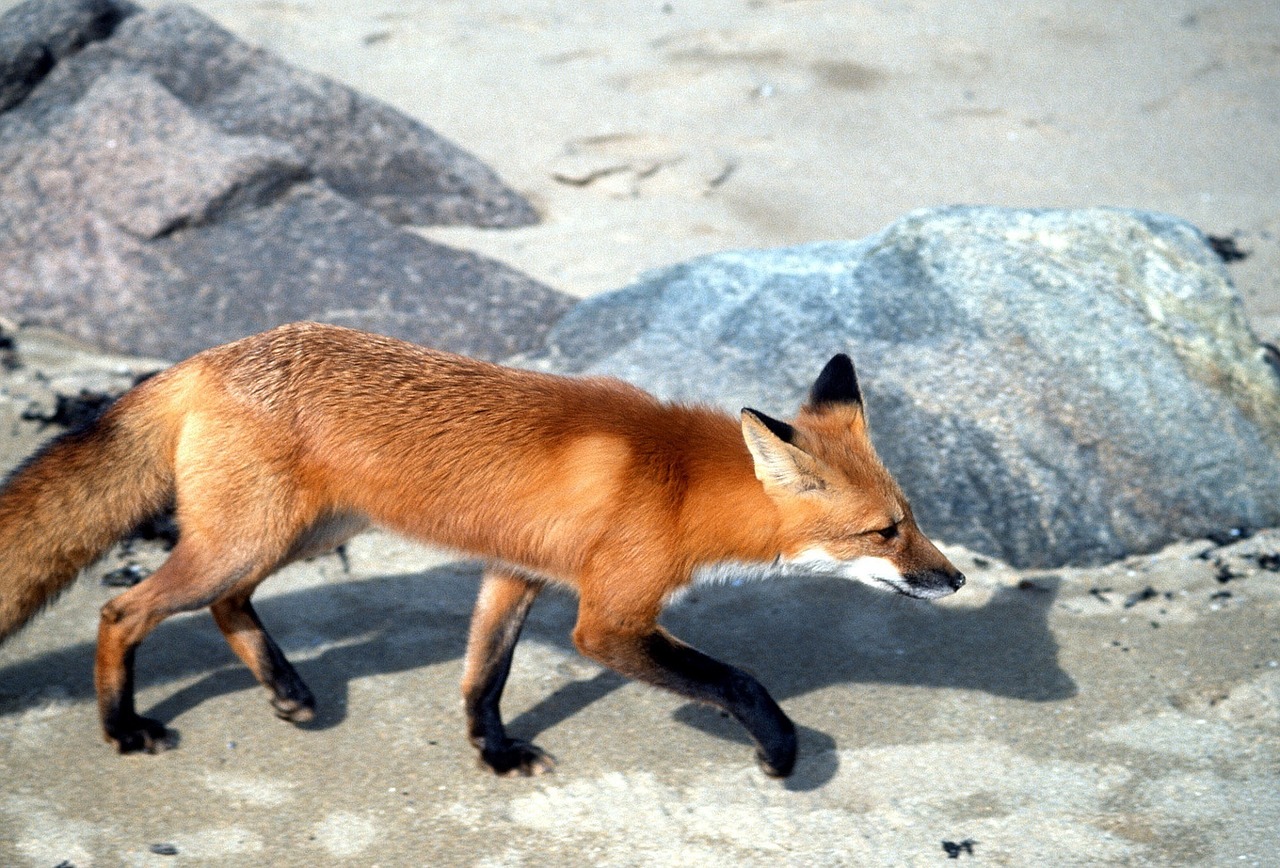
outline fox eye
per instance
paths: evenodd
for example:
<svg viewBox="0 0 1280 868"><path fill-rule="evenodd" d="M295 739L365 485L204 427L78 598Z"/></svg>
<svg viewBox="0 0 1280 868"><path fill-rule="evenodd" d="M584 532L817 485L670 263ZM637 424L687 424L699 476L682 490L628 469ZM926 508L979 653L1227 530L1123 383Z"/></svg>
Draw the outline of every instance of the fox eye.
<svg viewBox="0 0 1280 868"><path fill-rule="evenodd" d="M899 531L897 523L872 531L871 534L883 541L890 541L897 537Z"/></svg>

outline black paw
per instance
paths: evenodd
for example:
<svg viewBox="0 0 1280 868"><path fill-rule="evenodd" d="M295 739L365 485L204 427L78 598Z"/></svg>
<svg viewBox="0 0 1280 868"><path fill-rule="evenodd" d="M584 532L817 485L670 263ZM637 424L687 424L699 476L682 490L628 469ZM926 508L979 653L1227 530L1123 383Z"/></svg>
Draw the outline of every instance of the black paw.
<svg viewBox="0 0 1280 868"><path fill-rule="evenodd" d="M794 752L790 756L769 758L757 752L757 760L760 767L768 776L779 778L788 777L793 771L796 758Z"/></svg>
<svg viewBox="0 0 1280 868"><path fill-rule="evenodd" d="M757 760L762 770L769 776L781 778L789 776L793 771L797 756L797 739L794 726L789 726L767 745L762 744L757 750Z"/></svg>
<svg viewBox="0 0 1280 868"><path fill-rule="evenodd" d="M481 762L496 774L503 777L532 776L553 772L556 763L555 758L531 743L510 739L503 747L495 750L481 749L480 756Z"/></svg>
<svg viewBox="0 0 1280 868"><path fill-rule="evenodd" d="M176 733L169 730L158 721L134 715L130 718L113 722L106 733L107 739L115 744L121 754L143 752L151 754L162 752L176 746L177 740Z"/></svg>

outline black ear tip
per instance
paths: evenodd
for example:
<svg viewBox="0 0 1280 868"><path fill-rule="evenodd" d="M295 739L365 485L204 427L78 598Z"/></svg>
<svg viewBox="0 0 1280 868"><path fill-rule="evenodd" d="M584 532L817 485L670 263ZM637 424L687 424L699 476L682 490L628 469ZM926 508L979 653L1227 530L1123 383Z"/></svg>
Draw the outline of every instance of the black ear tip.
<svg viewBox="0 0 1280 868"><path fill-rule="evenodd" d="M789 443L793 441L795 433L794 428L788 423L773 418L759 411L744 407L741 412L750 416L762 424L776 437L784 442Z"/></svg>
<svg viewBox="0 0 1280 868"><path fill-rule="evenodd" d="M837 403L861 403L861 394L854 365L850 356L844 353L838 353L831 358L817 378L810 396L810 403L815 406Z"/></svg>
<svg viewBox="0 0 1280 868"><path fill-rule="evenodd" d="M845 353L838 353L831 358L826 367L832 374L836 374L843 378L847 378L856 379L856 373L854 364L850 356Z"/></svg>

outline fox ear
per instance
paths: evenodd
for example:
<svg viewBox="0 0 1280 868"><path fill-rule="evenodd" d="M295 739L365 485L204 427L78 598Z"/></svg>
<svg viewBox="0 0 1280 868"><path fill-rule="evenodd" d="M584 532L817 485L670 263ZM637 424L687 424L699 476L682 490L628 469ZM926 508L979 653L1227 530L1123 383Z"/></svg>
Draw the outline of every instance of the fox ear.
<svg viewBox="0 0 1280 868"><path fill-rule="evenodd" d="M810 392L808 406L816 410L828 404L844 404L861 405L862 397L853 363L848 355L842 353L834 356L821 371Z"/></svg>
<svg viewBox="0 0 1280 868"><path fill-rule="evenodd" d="M768 488L775 488L795 493L818 491L827 488L816 459L793 444L795 429L790 425L749 408L742 408L741 420L744 439L753 459L756 477Z"/></svg>

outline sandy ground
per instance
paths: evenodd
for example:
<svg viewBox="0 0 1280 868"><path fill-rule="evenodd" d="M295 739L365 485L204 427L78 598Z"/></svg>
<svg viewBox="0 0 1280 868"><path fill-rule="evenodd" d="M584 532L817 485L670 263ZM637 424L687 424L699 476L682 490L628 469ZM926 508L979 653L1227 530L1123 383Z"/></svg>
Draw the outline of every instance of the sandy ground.
<svg viewBox="0 0 1280 868"><path fill-rule="evenodd" d="M0 653L0 865L328 864L921 865L956 860L1005 865L1280 865L1280 531L1224 546L1201 540L1101 568L1019 573L974 553L948 549L971 581L961 594L932 606L822 580L707 589L683 601L665 620L678 636L757 673L802 728L802 761L785 784L761 776L734 724L668 695L624 682L576 656L568 642L574 601L561 595L538 602L504 705L513 729L560 757L554 776L502 781L475 770L455 686L477 569L376 533L353 542L347 566L335 556L292 567L264 587L259 611L320 698L320 718L302 730L278 721L203 613L164 624L139 652L140 708L181 732L180 748L156 757L117 757L98 740L90 679L97 608L114 593L98 579L121 562L116 552ZM1266 0L1208 3L1028 2L996 15L989 4L966 2L389 2L196 2L243 37L403 108L486 160L539 207L545 223L519 230L424 229L430 237L492 255L581 296L619 286L640 271L707 251L866 235L915 206L961 202L1033 205L1120 205L1173 211L1253 252L1231 267L1261 337L1280 338L1280 6ZM32 403L49 408L54 392L123 385L146 362L90 355L44 334L20 334L23 366L0 387L0 465L13 465L47 433L19 417ZM135 558L154 566L164 553L144 547Z"/></svg>
<svg viewBox="0 0 1280 868"><path fill-rule="evenodd" d="M430 230L434 238L490 253L565 291L586 294L618 287L643 270L705 252L866 235L915 207L958 202L1037 206L1119 205L1173 212L1256 253L1237 269L1239 284L1260 315L1280 316L1280 7L1270 0L1106 3L1099 0L1039 0L994 11L991 4L964 0L911 2L604 0L593 2L374 0L364 3L204 0L194 3L240 35L310 69L323 72L414 114L477 154L539 207L544 224L516 231Z"/></svg>

